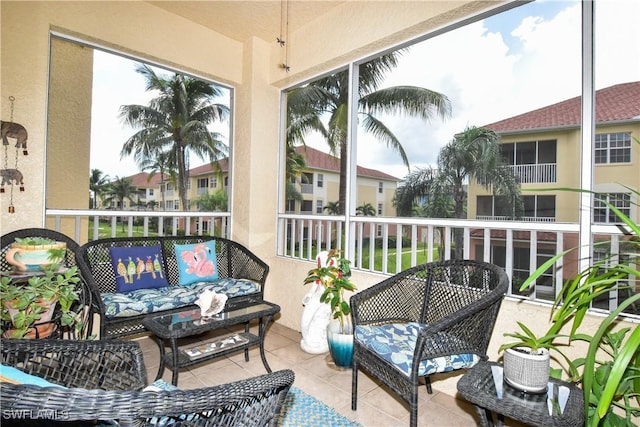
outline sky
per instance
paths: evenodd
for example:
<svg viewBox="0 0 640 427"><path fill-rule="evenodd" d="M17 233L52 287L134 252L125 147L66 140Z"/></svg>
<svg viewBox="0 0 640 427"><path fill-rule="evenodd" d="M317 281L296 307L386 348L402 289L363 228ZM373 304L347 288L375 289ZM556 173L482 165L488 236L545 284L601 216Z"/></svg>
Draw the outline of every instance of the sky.
<svg viewBox="0 0 640 427"><path fill-rule="evenodd" d="M581 82L580 33L581 8L579 1L539 0L413 45L403 55L397 68L388 77L382 86L411 85L424 87L445 94L452 103L452 116L445 121L435 117L430 122L399 116L381 116L382 120L396 135L407 152L412 169L435 163L439 149L468 126L481 126L580 95ZM138 172L135 163L129 159L120 159L119 153L123 143L134 131L124 127L117 117L118 108L124 104L146 104L151 96L144 91L144 79L137 75L131 61L97 52L94 65L94 90L92 135L91 168L97 168L111 176L127 176ZM615 84L640 80L640 45L637 41L637 18L640 14L640 0L608 0L596 2L596 46L597 52L595 72L597 89ZM378 169L402 179L407 172L398 155L370 137L359 136L358 165ZM309 145L326 151L326 144L315 135L306 139ZM192 159L191 168L202 163Z"/></svg>

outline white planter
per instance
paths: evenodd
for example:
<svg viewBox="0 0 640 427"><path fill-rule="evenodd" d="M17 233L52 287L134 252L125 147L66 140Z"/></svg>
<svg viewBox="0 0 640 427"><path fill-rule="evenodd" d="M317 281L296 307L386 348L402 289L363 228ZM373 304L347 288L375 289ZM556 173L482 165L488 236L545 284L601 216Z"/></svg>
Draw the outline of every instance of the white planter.
<svg viewBox="0 0 640 427"><path fill-rule="evenodd" d="M517 347L505 350L503 362L504 364L504 379L507 384L519 390L531 393L540 393L546 391L549 379L550 359L548 350L540 348L536 354L531 354L530 349L525 347Z"/></svg>

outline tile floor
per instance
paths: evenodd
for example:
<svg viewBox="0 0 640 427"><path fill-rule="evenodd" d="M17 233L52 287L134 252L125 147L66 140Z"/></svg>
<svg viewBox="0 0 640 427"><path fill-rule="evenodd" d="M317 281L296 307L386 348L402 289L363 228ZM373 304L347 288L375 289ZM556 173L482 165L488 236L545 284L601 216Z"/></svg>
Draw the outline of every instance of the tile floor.
<svg viewBox="0 0 640 427"><path fill-rule="evenodd" d="M327 362L327 355L314 355L303 352L299 347L300 333L280 325L276 322L268 330L265 345L267 360L273 371L288 368L293 370L296 376L294 385L330 406L346 417L360 423L365 427L409 426L409 408L392 393L387 391L364 373L359 372L358 389L358 411L352 411L350 407L351 397L351 370L337 370ZM200 364L180 371L178 386L187 389L216 385L266 373L260 358L258 349L251 349L249 362L245 362L243 352L224 358ZM454 427L476 426L476 419L472 406L466 402L439 391L437 381L433 381L433 394L427 394L425 386L420 388L418 426L450 426ZM137 338L143 350L149 383L155 379L158 368L158 348L154 341L148 337ZM185 346L192 346L194 342L206 340L216 336L210 334L206 336L200 336L189 342L185 342ZM171 381L171 372L167 369L162 377L167 381ZM224 331L217 335L227 335L230 331Z"/></svg>

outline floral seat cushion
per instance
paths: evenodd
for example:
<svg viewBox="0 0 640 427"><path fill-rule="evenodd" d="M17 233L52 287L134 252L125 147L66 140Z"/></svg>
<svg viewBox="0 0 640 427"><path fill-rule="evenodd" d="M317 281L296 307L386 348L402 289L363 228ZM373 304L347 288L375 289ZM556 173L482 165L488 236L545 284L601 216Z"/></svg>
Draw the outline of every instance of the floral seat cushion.
<svg viewBox="0 0 640 427"><path fill-rule="evenodd" d="M201 292L209 289L219 293L224 293L230 298L251 294L260 291L259 285L255 282L250 280L225 278L212 282L200 282L182 286L170 286L152 289L141 289L129 292L117 293L105 293L101 294L102 301L105 307L106 316L111 318L118 317L129 317L177 308L194 304Z"/></svg>
<svg viewBox="0 0 640 427"><path fill-rule="evenodd" d="M397 367L405 375L409 376L412 368L412 363L418 332L427 325L410 322L379 325L357 325L354 332L354 339L366 348L374 352ZM468 353L440 357L421 361L418 372L419 377L441 372L446 372L458 369L469 368L475 365L480 359L477 355Z"/></svg>

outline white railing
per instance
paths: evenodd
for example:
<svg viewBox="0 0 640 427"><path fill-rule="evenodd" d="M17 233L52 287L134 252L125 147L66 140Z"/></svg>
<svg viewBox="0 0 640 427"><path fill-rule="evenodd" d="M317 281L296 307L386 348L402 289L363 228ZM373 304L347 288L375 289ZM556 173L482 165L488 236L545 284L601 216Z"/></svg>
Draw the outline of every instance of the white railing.
<svg viewBox="0 0 640 427"><path fill-rule="evenodd" d="M345 251L355 269L389 275L422 263L459 256L468 259L477 259L495 263L503 267L511 280L509 295L519 298L552 302L566 278L563 273L570 275L579 268L577 251L572 251L558 262L549 276L553 278L553 284L543 283L524 294L519 292L519 283L537 269L539 252L557 254L578 245L579 224L517 221L484 221L472 220L352 216L347 223L345 216L319 215L279 214L278 219L278 255L294 259L313 261L318 251L336 248ZM120 235L133 236L176 235L201 235L230 237L231 216L229 212L221 212L76 210L46 209L47 226L72 236L79 242ZM592 225L593 241L603 243L615 260L628 237L615 225ZM608 311L618 306L618 294L614 292L594 303L593 310ZM528 262L522 260L523 248L528 255ZM640 283L630 283L637 290Z"/></svg>
<svg viewBox="0 0 640 427"><path fill-rule="evenodd" d="M508 216L479 215L476 215L476 220L483 221L513 221L513 218ZM529 222L555 222L557 218L553 217L531 217L528 216L524 217L518 218L518 221Z"/></svg>
<svg viewBox="0 0 640 427"><path fill-rule="evenodd" d="M502 266L508 274L512 284L508 294L515 297L532 300L553 301L560 289L560 285L578 269L578 253L574 250L560 260L547 276L552 278L553 283L540 283L524 293L519 293L519 284L538 268L539 254L556 254L578 246L579 224L519 221L485 221L446 219L367 217L361 216L351 217L347 226L344 216L281 214L279 218L278 255L303 260L313 261L320 250L341 249L347 255L355 269L390 275L422 263L442 259L454 258L458 246L458 255L463 258L488 261ZM617 254L621 243L626 238L616 226L593 225L594 241L605 242L612 254ZM594 302L593 309L608 311L618 306L618 294L613 292L608 297Z"/></svg>
<svg viewBox="0 0 640 427"><path fill-rule="evenodd" d="M519 179L521 183L554 183L557 179L557 164L553 163L543 163L539 164L510 165L514 171L514 173Z"/></svg>
<svg viewBox="0 0 640 427"><path fill-rule="evenodd" d="M186 235L205 235L225 237L229 237L230 213L226 212L147 211L86 210L54 209L46 209L46 216L49 227L59 231L66 231L72 228L74 240L81 242L120 235L132 236L177 235L182 233Z"/></svg>

